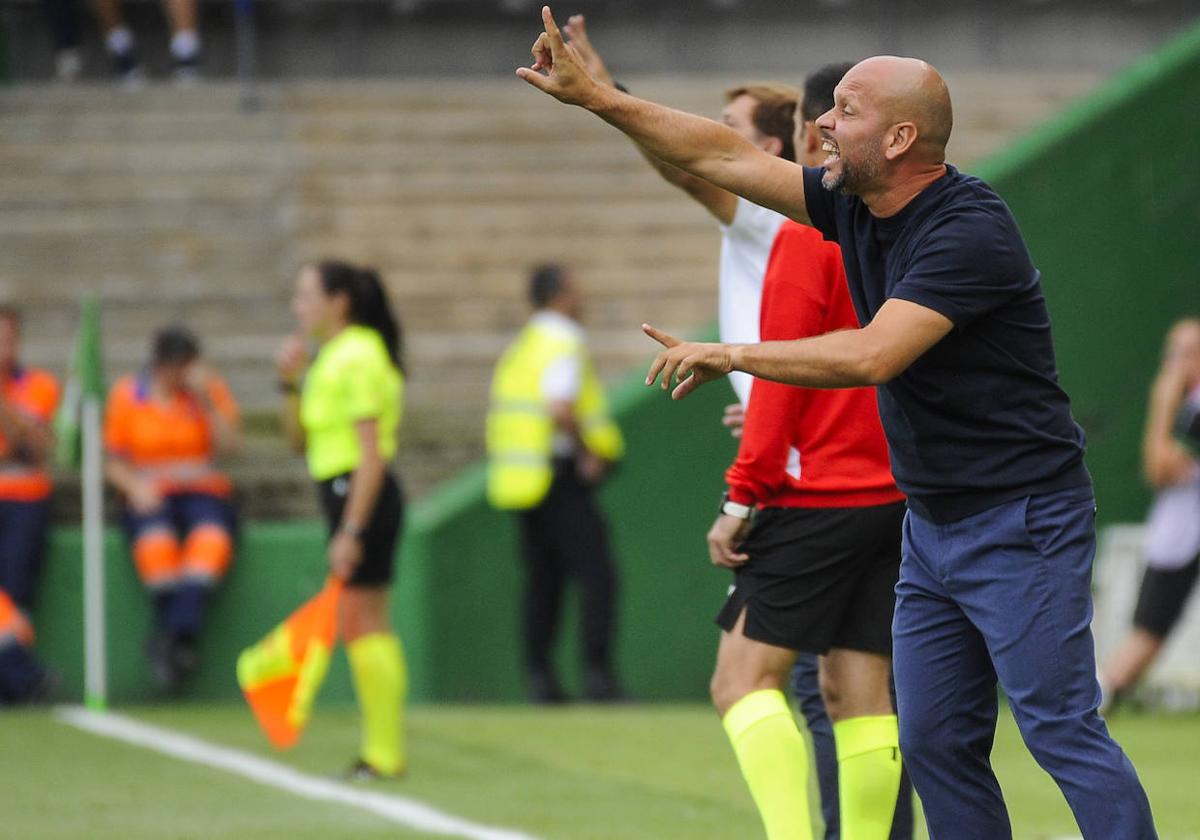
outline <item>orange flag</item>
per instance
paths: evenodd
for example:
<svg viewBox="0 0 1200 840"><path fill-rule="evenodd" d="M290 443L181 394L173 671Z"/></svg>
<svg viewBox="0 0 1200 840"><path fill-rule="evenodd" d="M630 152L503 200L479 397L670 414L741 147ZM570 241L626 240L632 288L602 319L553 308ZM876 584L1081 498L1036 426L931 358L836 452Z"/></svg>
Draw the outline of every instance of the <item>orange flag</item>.
<svg viewBox="0 0 1200 840"><path fill-rule="evenodd" d="M0 588L0 642L12 638L22 645L28 647L32 645L35 637L33 628L18 606L4 590Z"/></svg>
<svg viewBox="0 0 1200 840"><path fill-rule="evenodd" d="M321 592L301 606L260 641L242 652L237 661L237 679L247 701L272 745L279 749L286 749L297 743L310 717L315 698L327 672L336 631L336 609L343 582L331 577Z"/></svg>

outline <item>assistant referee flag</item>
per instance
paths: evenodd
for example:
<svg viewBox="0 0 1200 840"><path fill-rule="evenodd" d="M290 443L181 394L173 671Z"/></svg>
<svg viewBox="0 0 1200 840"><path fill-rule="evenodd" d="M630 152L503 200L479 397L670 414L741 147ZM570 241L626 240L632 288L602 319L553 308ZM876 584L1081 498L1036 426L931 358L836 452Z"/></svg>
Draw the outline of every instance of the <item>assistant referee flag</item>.
<svg viewBox="0 0 1200 840"><path fill-rule="evenodd" d="M242 652L237 661L237 679L251 709L270 742L278 749L286 749L296 744L311 716L312 705L327 672L335 636L337 605L343 582L331 577L321 592L301 606L260 641Z"/></svg>

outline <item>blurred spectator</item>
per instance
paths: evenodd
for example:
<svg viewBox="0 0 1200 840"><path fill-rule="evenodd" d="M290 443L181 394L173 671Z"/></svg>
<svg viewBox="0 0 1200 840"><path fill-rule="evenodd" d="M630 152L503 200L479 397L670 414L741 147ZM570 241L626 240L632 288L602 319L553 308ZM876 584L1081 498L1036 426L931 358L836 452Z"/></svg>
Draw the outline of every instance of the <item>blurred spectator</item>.
<svg viewBox="0 0 1200 840"><path fill-rule="evenodd" d="M81 41L77 10L74 0L41 0L50 30L55 60L55 76L61 81L75 81L82 71Z"/></svg>
<svg viewBox="0 0 1200 840"><path fill-rule="evenodd" d="M25 702L46 696L52 689L55 678L29 651L35 634L27 616L34 598L45 547L50 511L51 479L46 467L53 441L50 422L59 401L59 385L51 373L22 365L19 350L21 326L20 312L10 307L0 307L0 705Z"/></svg>
<svg viewBox="0 0 1200 840"><path fill-rule="evenodd" d="M178 81L189 81L197 77L201 54L201 44L198 32L198 0L163 0L163 7L171 30L170 51L172 57L174 78ZM135 81L141 78L141 70L134 35L124 21L120 0L93 0L92 7L104 37L105 45L112 60L115 76L126 81Z"/></svg>
<svg viewBox="0 0 1200 840"><path fill-rule="evenodd" d="M188 330L176 327L161 330L154 338L151 363L139 373L121 378L109 393L105 421L106 471L109 481L121 492L126 506L125 525L138 575L154 597L156 630L147 648L155 680L169 692L198 665L196 645L208 596L227 571L233 554L235 523L231 480L214 465L215 457L235 450L238 442L238 410L226 383L201 361L199 344Z"/></svg>
<svg viewBox="0 0 1200 840"><path fill-rule="evenodd" d="M1147 522L1144 548L1146 567L1133 619L1133 631L1102 667L1101 680L1107 708L1132 689L1157 658L1167 638L1180 617L1200 571L1200 460L1174 434L1179 418L1194 417L1200 408L1200 319L1190 318L1177 322L1168 333L1162 364L1152 387L1143 445L1143 466L1146 479L1158 491Z"/></svg>
<svg viewBox="0 0 1200 840"><path fill-rule="evenodd" d="M583 296L565 267L544 264L533 271L528 292L536 312L497 364L491 390L491 404L487 420L488 496L494 507L518 512L526 567L524 618L525 663L531 701L542 703L561 703L567 699L556 677L551 660L566 580L573 577L581 585L586 698L599 702L622 699L612 660L618 575L610 552L607 525L595 501L595 491L613 463L623 455L623 436L610 415L604 391L587 352L580 317Z"/></svg>

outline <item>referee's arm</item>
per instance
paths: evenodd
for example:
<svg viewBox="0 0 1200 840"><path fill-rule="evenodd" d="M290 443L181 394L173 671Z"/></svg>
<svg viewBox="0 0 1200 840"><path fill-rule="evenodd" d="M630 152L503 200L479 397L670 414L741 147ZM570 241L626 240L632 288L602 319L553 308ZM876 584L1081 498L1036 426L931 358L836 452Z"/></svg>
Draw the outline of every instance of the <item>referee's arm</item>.
<svg viewBox="0 0 1200 840"><path fill-rule="evenodd" d="M889 299L866 327L839 331L797 341L773 341L756 344L685 343L646 324L643 330L666 348L652 363L645 383L652 386L661 375L662 388L667 389L677 380L671 397L681 399L700 385L736 370L777 382L809 388L840 388L880 385L892 380L951 331L954 322L934 310L903 299Z"/></svg>

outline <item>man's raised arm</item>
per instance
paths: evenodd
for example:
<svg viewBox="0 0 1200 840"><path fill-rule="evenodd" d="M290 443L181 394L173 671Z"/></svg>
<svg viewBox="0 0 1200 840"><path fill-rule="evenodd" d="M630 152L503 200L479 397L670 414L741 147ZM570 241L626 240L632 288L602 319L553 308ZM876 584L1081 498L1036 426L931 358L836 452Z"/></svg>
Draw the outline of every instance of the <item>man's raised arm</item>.
<svg viewBox="0 0 1200 840"><path fill-rule="evenodd" d="M707 210L720 224L729 225L734 221L737 209L737 196L703 179L686 172L655 157L640 145L635 143L635 147L649 164L664 180L686 193ZM562 30L568 39L568 44L579 56L589 74L601 84L624 91L624 87L619 87L599 53L590 41L584 16L580 14L572 16Z"/></svg>
<svg viewBox="0 0 1200 840"><path fill-rule="evenodd" d="M634 97L592 79L578 53L566 43L548 7L542 8L544 31L532 46L533 65L517 69L517 75L533 86L564 103L582 106L622 131L654 157L764 207L771 208L799 222L810 223L805 204L802 167L762 151L722 124Z"/></svg>

